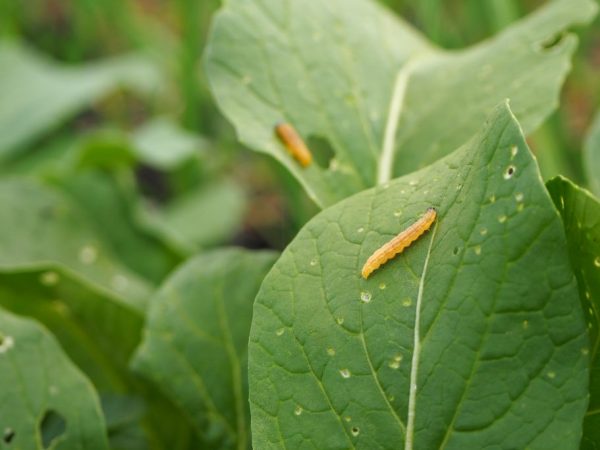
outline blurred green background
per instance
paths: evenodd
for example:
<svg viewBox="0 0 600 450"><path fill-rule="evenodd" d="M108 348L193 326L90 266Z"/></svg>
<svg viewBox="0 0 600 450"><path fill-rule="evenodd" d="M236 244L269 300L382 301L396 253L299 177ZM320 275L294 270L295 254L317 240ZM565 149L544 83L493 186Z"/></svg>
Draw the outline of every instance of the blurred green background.
<svg viewBox="0 0 600 450"><path fill-rule="evenodd" d="M201 58L212 16L221 3L216 0L32 0L0 2L0 30L2 41L27 45L64 68L85 69L91 74L100 70L93 62L126 54L142 55L148 70L116 88L102 91L102 95L84 96L77 108L65 109L57 123L47 124L41 131L27 130L27 114L19 122L29 136L16 144L0 162L3 176L17 174L34 175L58 186L75 196L87 184L97 185L89 175L78 181L81 167L101 169L100 179L110 173L103 190L116 190L129 219L148 232L148 239L158 236L171 242L175 261L194 248L232 243L254 248L283 248L298 230L317 210L283 169L266 157L240 147L231 128L214 105L202 69ZM600 30L598 19L591 27L577 31L581 40L572 71L563 90L561 106L529 140L547 179L559 172L585 185L581 164L582 142L599 102ZM386 5L397 12L441 47L455 50L487 38L545 2L533 0L427 0L415 1L385 0ZM172 264L166 261L164 268L141 268L151 278L164 274ZM49 68L37 67L37 77L53 76L53 62ZM14 86L1 91L9 76L0 74L0 92L12 93ZM99 192L107 201L106 207L114 207L115 196ZM10 109L12 97L4 95L5 110ZM98 222L102 214L90 211ZM13 129L0 129L4 135Z"/></svg>

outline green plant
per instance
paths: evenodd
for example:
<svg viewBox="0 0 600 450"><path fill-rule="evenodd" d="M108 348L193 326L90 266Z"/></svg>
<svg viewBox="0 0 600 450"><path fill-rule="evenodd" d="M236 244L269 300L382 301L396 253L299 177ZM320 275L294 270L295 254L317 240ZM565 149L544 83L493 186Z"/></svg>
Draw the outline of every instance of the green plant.
<svg viewBox="0 0 600 450"><path fill-rule="evenodd" d="M20 42L45 20L20 6L7 7L1 20L12 39L0 41L0 93L0 313L0 449L375 449L484 448L593 449L598 447L600 284L599 118L590 127L581 152L571 156L556 111L573 56L583 66L573 28L591 23L598 6L591 0L554 0L519 20L526 7L514 1L386 2L415 17L432 41L374 0L227 0L206 28L216 3L179 0L153 15L130 2L86 2L47 6L51 20L73 21L73 41L51 38L39 44L66 60L133 46L132 54L71 67L44 57ZM365 280L360 269L370 255L433 206L438 214L430 230ZM289 122L309 144L314 162L304 168L288 153L273 131L277 123ZM249 152L239 152L209 94L246 147L278 160L278 166ZM451 16L486 18L459 34L445 27ZM443 50L439 44L455 47L492 32L493 38L459 50ZM283 252L223 247L240 243L249 247L280 247ZM202 76L195 72L205 38ZM563 176L585 180L592 193ZM114 37L105 28L114 13Z"/></svg>

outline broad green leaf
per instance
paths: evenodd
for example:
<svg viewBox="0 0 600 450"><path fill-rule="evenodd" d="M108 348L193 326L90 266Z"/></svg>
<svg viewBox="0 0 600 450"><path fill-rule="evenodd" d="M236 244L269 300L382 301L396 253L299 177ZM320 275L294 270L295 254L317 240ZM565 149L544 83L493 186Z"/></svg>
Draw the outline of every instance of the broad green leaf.
<svg viewBox="0 0 600 450"><path fill-rule="evenodd" d="M59 270L44 270L22 271L15 273L0 273L0 306L17 314L34 318L48 328L54 334L70 357L86 374L100 391L122 392L129 387L128 362L134 349L139 343L144 317L137 311L123 304L121 300L78 280L68 273Z"/></svg>
<svg viewBox="0 0 600 450"><path fill-rule="evenodd" d="M600 195L600 113L597 114L587 135L583 150L583 163L588 183L591 189L596 195Z"/></svg>
<svg viewBox="0 0 600 450"><path fill-rule="evenodd" d="M11 272L38 269L50 269L55 266L71 272L102 289L108 290L128 304L141 310L146 303L150 290L148 284L113 258L111 253L93 232L81 213L63 196L49 187L33 181L15 178L0 180L0 208L3 213L0 217L0 228L2 232L0 239L0 272Z"/></svg>
<svg viewBox="0 0 600 450"><path fill-rule="evenodd" d="M322 212L305 226L265 278L256 300L249 349L249 378L254 448L383 449L465 449L486 448L577 449L587 402L589 343L560 220L540 179L539 172L513 115L505 105L497 108L481 132L462 148L427 168L352 197ZM437 208L438 219L424 236L365 280L360 277L361 267L377 248L418 219L430 207Z"/></svg>
<svg viewBox="0 0 600 450"><path fill-rule="evenodd" d="M153 223L154 227L162 231L170 241L175 242L182 248L193 250L204 247L213 246L232 238L242 225L246 205L244 192L235 182L228 180L216 180L211 184L205 184L192 191L182 195L166 206L163 210L149 211L147 218Z"/></svg>
<svg viewBox="0 0 600 450"><path fill-rule="evenodd" d="M47 327L58 340L71 360L79 367L94 384L103 398L114 399L116 395L129 394L138 404L140 398L144 398L145 407L142 418L136 413L136 420L128 413L128 422L124 424L124 419L115 419L117 406L110 408L110 402L104 402L106 418L111 448L115 450L141 448L159 449L166 448L177 450L193 448L186 444L190 440L191 429L171 403L132 374L129 368L129 362L134 350L139 344L143 321L141 314L105 292L98 290L66 273L58 270L11 273L0 273L0 306L17 314L34 318ZM124 415L130 408L121 405L118 412Z"/></svg>
<svg viewBox="0 0 600 450"><path fill-rule="evenodd" d="M141 199L129 172L116 170L111 174L96 170L83 170L67 176L57 182L63 190L69 194L86 216L96 233L104 238L117 258L131 269L152 283L157 285L183 258L183 254L151 230L149 225L142 222L138 215ZM196 222L194 227L204 228Z"/></svg>
<svg viewBox="0 0 600 450"><path fill-rule="evenodd" d="M143 343L137 353L133 363L135 369L153 381L187 413L199 435L211 448L232 449L245 449L250 447L246 373L247 369L247 343L251 320L253 300L263 278L274 262L276 255L271 252L253 252L235 249L226 249L206 253L191 259L168 279L151 302L148 322Z"/></svg>
<svg viewBox="0 0 600 450"><path fill-rule="evenodd" d="M48 448L69 450L76 449L97 450L108 449L104 420L96 392L90 382L68 359L52 335L33 321L17 317L5 311L0 311L0 378L2 382L0 389L0 429L4 433L0 443L0 448L14 450L40 450Z"/></svg>
<svg viewBox="0 0 600 450"><path fill-rule="evenodd" d="M159 118L144 125L133 134L133 149L135 154L141 162L158 169L171 170L176 168L191 159L198 158L200 151L205 151L208 146L208 142L198 135L185 131L172 121L165 118Z"/></svg>
<svg viewBox="0 0 600 450"><path fill-rule="evenodd" d="M558 177L548 182L547 186L556 206L562 217L568 244L570 260L578 282L580 298L587 316L591 348L590 404L585 418L582 448L591 450L600 448L600 361L598 353L600 342L599 328L600 324L600 201L590 193L562 177Z"/></svg>
<svg viewBox="0 0 600 450"><path fill-rule="evenodd" d="M84 217L63 195L47 186L29 180L14 178L0 180L0 208L3 213L0 217L0 228L2 232L0 239L0 272L11 272L38 269L51 269L55 267L70 271L100 289L107 290L129 305L139 309L144 307L150 291L149 285L137 275L121 265L93 231Z"/></svg>
<svg viewBox="0 0 600 450"><path fill-rule="evenodd" d="M24 146L102 97L121 86L125 86L143 92L149 92L157 86L159 79L156 69L152 63L140 55L133 55L72 67L65 66L48 60L30 49L11 41L0 41L0 97L2 101L0 105L0 162L22 150Z"/></svg>
<svg viewBox="0 0 600 450"><path fill-rule="evenodd" d="M505 98L512 98L514 110L526 133L534 130L557 105L558 92L570 66L569 59L576 47L576 38L569 33L553 46L546 44L573 25L589 22L596 12L596 3L590 0L559 0L553 2L489 40L463 51L451 52L435 48L402 21L370 0L282 0L260 1L229 0L217 16L205 56L205 65L214 95L222 110L235 127L242 142L255 150L267 153L279 160L297 177L311 197L323 207L354 193L429 164L461 145L476 132L488 111ZM314 164L304 170L288 154L273 132L274 124L289 121L305 138L318 137L328 140L335 154L327 168Z"/></svg>

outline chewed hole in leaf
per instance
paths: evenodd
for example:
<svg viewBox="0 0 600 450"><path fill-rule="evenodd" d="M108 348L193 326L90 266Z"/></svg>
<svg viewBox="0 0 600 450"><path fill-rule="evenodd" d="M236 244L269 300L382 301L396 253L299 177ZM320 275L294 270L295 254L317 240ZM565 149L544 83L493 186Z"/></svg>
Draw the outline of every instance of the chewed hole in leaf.
<svg viewBox="0 0 600 450"><path fill-rule="evenodd" d="M355 426L351 428L351 432L354 437L358 436L360 433L360 428Z"/></svg>
<svg viewBox="0 0 600 450"><path fill-rule="evenodd" d="M325 139L319 136L314 136L309 136L307 141L307 145L311 152L313 156L313 160L320 168L327 169L330 165L332 160L335 155L334 151L328 140Z"/></svg>
<svg viewBox="0 0 600 450"><path fill-rule="evenodd" d="M7 444L10 444L13 440L15 436L15 432L12 428L8 427L6 428L5 429L3 435L3 442Z"/></svg>
<svg viewBox="0 0 600 450"><path fill-rule="evenodd" d="M43 449L49 449L54 445L66 431L66 422L63 416L54 410L50 409L45 412L39 426L42 439Z"/></svg>
<svg viewBox="0 0 600 450"><path fill-rule="evenodd" d="M512 177L516 171L516 167L512 165L509 165L505 171L504 176L505 179L509 179L512 178Z"/></svg>
<svg viewBox="0 0 600 450"><path fill-rule="evenodd" d="M537 50L544 51L549 51L559 46L563 40L566 36L566 34L563 30L562 32L558 33L547 38L537 44Z"/></svg>

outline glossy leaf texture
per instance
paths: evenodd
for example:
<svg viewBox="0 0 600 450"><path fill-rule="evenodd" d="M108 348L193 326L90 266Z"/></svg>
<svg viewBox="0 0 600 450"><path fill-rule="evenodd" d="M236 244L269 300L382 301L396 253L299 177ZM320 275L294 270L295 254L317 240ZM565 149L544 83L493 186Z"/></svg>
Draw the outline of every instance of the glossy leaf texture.
<svg viewBox="0 0 600 450"><path fill-rule="evenodd" d="M600 448L600 361L598 357L600 342L600 201L589 192L579 187L564 177L556 177L547 183L548 189L562 217L569 248L569 256L578 281L580 298L587 316L589 336L591 343L590 357L591 361L590 394L590 402L584 425L584 435L581 448L591 450Z"/></svg>
<svg viewBox="0 0 600 450"><path fill-rule="evenodd" d="M130 55L73 68L50 61L27 47L12 41L2 40L0 44L0 65L3 69L0 75L0 96L3 100L0 106L0 161L5 161L23 150L26 145L99 99L120 87L127 87L143 93L154 91L159 83L160 76L151 61L140 55Z"/></svg>
<svg viewBox="0 0 600 450"><path fill-rule="evenodd" d="M584 145L583 152L584 168L588 184L592 192L598 196L600 193L600 114L597 114L588 132Z"/></svg>
<svg viewBox="0 0 600 450"><path fill-rule="evenodd" d="M109 249L93 230L81 212L58 191L34 181L15 178L5 178L0 183L0 207L4 213L0 217L0 228L2 232L0 239L0 272L13 272L37 269L54 269L66 270L92 284L98 289L106 290L123 303L139 310L143 309L150 291L150 286L146 281L125 267L114 257Z"/></svg>
<svg viewBox="0 0 600 450"><path fill-rule="evenodd" d="M0 391L0 428L3 434L0 440L0 449L13 449L41 450L49 448L60 450L82 449L91 450L108 450L104 420L96 392L91 384L66 356L52 335L32 320L21 318L5 311L0 311L0 377L2 384Z"/></svg>
<svg viewBox="0 0 600 450"><path fill-rule="evenodd" d="M152 300L143 342L133 361L134 369L153 381L187 413L199 435L209 448L240 449L250 448L247 382L247 346L254 298L265 275L277 258L274 252L254 252L236 249L223 249L202 254L188 261L167 280Z"/></svg>
<svg viewBox="0 0 600 450"><path fill-rule="evenodd" d="M506 98L514 99L513 107L526 132L534 130L557 105L559 91L570 65L569 60L576 46L576 38L568 33L554 45L553 39L575 24L588 23L598 9L592 0L561 0L552 2L490 40L462 51L450 52L435 48L407 24L370 0L339 0L324 2L316 0L229 0L217 16L205 55L205 65L214 96L224 113L234 125L241 141L252 149L270 154L281 162L296 176L310 196L321 206L329 205L359 191L429 164L460 146L476 132L490 110ZM291 123L305 139L320 138L327 140L335 154L330 161L301 168L274 135L274 125L283 121Z"/></svg>
<svg viewBox="0 0 600 450"><path fill-rule="evenodd" d="M322 212L305 226L265 278L256 300L249 347L249 374L253 445L256 449L419 449L511 448L578 449L587 401L589 342L560 219L542 182L519 126L506 104L499 106L469 144L427 168L352 197ZM364 281L360 275L362 265L374 251L420 217L430 206L438 209L437 221L423 237Z"/></svg>

